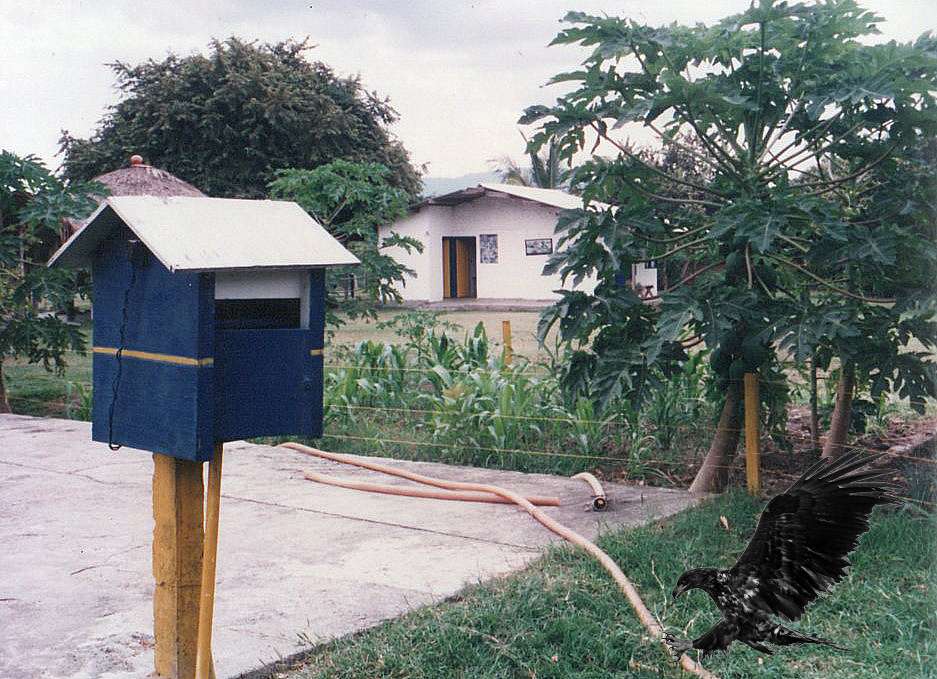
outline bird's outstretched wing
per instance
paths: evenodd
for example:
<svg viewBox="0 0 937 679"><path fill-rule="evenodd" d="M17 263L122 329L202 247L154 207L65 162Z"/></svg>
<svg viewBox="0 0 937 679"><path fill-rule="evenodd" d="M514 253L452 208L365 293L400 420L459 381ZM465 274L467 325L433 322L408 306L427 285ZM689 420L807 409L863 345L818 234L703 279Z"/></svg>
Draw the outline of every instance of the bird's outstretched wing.
<svg viewBox="0 0 937 679"><path fill-rule="evenodd" d="M748 605L793 620L799 618L810 603L844 577L850 564L847 555L857 546L859 537L869 528L869 516L876 505L897 502L893 492L897 487L885 479L885 472L863 468L876 458L849 453L833 461L822 460L811 467L785 492L773 498L765 507L749 545L729 572L734 588Z"/></svg>

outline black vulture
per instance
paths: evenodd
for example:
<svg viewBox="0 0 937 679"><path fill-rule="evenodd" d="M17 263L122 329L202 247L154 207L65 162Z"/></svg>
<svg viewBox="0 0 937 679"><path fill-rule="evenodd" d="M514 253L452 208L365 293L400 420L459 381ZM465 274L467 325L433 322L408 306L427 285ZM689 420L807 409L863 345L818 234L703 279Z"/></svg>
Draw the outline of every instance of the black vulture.
<svg viewBox="0 0 937 679"><path fill-rule="evenodd" d="M896 485L886 480L887 472L865 467L877 458L852 453L833 460L821 460L812 466L786 491L768 502L746 549L729 570L691 569L681 575L671 595L676 598L689 589L699 588L711 596L724 618L705 634L691 641L667 635L665 639L675 657L692 648L702 651L703 655L727 649L736 639L763 653L772 653L766 643L783 646L802 643L823 644L843 649L830 641L796 631L774 621L772 615L792 621L801 617L809 604L843 578L850 563L847 556L857 546L859 538L869 527L869 518L875 505L897 503Z"/></svg>

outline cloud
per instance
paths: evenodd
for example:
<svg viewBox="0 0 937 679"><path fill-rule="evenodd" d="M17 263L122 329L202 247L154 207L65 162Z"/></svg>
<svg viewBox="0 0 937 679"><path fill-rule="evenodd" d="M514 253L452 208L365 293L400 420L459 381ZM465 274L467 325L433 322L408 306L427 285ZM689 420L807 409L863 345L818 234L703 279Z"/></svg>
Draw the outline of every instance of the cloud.
<svg viewBox="0 0 937 679"><path fill-rule="evenodd" d="M522 156L523 146L515 122L526 105L550 102L563 91L561 87L542 87L552 74L573 68L585 55L575 47L545 47L561 28L559 21L568 9L627 16L652 24L710 22L748 7L748 0L711 0L706 3L686 0L652 3L635 0L611 2L556 0L498 1L302 0L218 2L214 0L103 3L77 0L36 3L0 2L0 145L20 153L37 153L55 167L56 141L62 128L85 137L118 96L107 62L161 59L169 52L187 54L205 50L211 39L232 36L269 42L308 36L317 46L308 56L326 62L342 74L360 74L365 86L389 97L402 118L393 128L418 163L428 163L432 175L453 175L486 169L488 159L505 155ZM908 41L934 22L936 8L921 0L878 0L863 3L889 19L883 28L886 36Z"/></svg>

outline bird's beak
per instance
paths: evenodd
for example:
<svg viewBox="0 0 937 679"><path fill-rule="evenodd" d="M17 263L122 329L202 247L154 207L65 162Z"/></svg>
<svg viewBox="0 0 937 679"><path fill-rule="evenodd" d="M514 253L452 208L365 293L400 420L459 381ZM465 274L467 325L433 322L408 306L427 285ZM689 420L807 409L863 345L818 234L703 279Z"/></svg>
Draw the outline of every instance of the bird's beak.
<svg viewBox="0 0 937 679"><path fill-rule="evenodd" d="M672 598L675 600L686 591L686 587L681 585L674 588L672 592Z"/></svg>

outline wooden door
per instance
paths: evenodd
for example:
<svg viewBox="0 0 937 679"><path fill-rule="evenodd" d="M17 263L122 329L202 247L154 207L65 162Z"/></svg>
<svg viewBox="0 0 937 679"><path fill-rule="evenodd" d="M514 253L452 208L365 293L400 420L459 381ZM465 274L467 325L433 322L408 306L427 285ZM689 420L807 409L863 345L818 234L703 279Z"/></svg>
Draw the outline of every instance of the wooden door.
<svg viewBox="0 0 937 679"><path fill-rule="evenodd" d="M456 240L456 269L457 297L462 298L472 297L471 275L472 261L474 251L471 239L465 238L460 238Z"/></svg>
<svg viewBox="0 0 937 679"><path fill-rule="evenodd" d="M475 287L475 237L443 237L442 241L443 249L443 278L444 298L471 298L476 296Z"/></svg>
<svg viewBox="0 0 937 679"><path fill-rule="evenodd" d="M444 298L451 298L453 294L451 281L452 277L451 256L452 256L451 239L445 237L442 239L443 251L443 272Z"/></svg>

